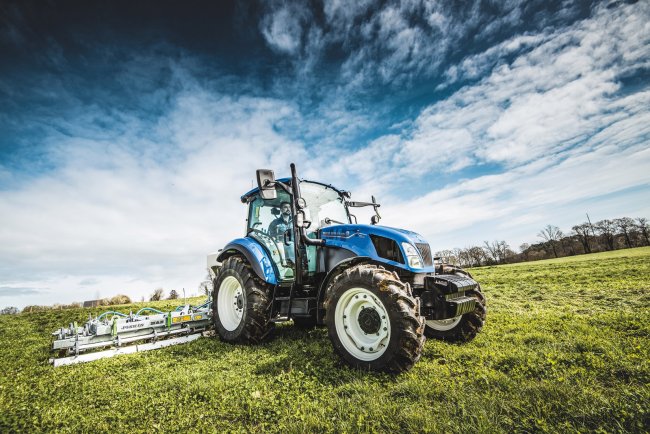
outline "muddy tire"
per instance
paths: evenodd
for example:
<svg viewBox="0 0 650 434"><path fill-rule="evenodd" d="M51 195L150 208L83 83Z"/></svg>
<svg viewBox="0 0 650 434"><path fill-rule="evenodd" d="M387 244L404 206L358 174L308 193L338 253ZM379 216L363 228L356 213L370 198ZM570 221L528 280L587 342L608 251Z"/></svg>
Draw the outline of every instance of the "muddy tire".
<svg viewBox="0 0 650 434"><path fill-rule="evenodd" d="M260 342L269 336L274 328L274 324L268 319L268 310L270 303L269 286L255 274L250 265L244 257L236 255L225 260L214 281L214 287L212 296L213 322L215 329L222 340L229 342L255 344Z"/></svg>
<svg viewBox="0 0 650 434"><path fill-rule="evenodd" d="M409 370L420 358L425 340L424 331L424 318L420 316L418 301L413 297L409 286L399 280L396 274L372 264L359 264L348 269L336 276L328 288L324 305L326 310L325 319L329 336L335 351L345 362L356 368L395 373Z"/></svg>
<svg viewBox="0 0 650 434"><path fill-rule="evenodd" d="M480 290L480 286L474 290L466 292L466 296L472 296L477 300L473 311L452 319L446 320L426 320L425 334L429 338L439 339L451 342L468 342L475 338L477 334L481 331L486 319L486 301L484 296Z"/></svg>

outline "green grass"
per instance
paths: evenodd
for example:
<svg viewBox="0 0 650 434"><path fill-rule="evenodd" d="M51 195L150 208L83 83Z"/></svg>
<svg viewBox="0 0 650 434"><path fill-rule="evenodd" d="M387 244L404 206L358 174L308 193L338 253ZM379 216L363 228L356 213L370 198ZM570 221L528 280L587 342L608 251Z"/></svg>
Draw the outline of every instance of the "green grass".
<svg viewBox="0 0 650 434"><path fill-rule="evenodd" d="M17 431L105 432L200 431L305 432L316 431L467 432L647 432L650 426L649 409L650 247L614 252L471 270L488 297L488 321L482 333L472 343L457 345L428 340L421 361L409 372L396 377L353 370L341 365L333 354L325 329L301 331L289 325L279 326L274 340L257 347L233 346L208 337L186 345L55 369L47 364L51 331L74 320L84 322L89 310L79 309L0 317L0 432ZM172 302L157 302L156 308L173 308Z"/></svg>

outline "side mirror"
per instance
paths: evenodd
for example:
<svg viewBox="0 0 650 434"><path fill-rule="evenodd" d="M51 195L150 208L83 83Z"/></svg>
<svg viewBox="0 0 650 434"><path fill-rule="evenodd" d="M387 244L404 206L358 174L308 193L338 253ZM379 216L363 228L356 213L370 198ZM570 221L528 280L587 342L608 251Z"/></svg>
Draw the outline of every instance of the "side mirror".
<svg viewBox="0 0 650 434"><path fill-rule="evenodd" d="M275 187L275 182L274 173L272 170L264 169L258 169L256 172L258 186L262 199L266 200L271 199L276 199L277 195Z"/></svg>
<svg viewBox="0 0 650 434"><path fill-rule="evenodd" d="M371 217L371 224L373 225L377 225L380 219L379 215L376 214Z"/></svg>

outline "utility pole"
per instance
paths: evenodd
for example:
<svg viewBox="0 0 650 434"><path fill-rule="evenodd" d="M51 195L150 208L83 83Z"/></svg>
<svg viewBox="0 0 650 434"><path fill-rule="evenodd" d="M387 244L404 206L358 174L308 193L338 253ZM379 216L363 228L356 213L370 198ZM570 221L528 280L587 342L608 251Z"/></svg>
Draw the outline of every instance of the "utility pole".
<svg viewBox="0 0 650 434"><path fill-rule="evenodd" d="M593 235L595 239L596 237L596 235L592 224L589 217L588 213L586 213L587 219L592 232L592 236Z"/></svg>

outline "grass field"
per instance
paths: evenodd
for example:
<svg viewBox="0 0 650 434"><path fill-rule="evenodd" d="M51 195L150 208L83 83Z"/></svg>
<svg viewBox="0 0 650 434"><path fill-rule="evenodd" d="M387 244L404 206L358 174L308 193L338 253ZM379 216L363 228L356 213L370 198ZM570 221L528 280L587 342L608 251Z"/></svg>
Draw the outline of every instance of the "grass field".
<svg viewBox="0 0 650 434"><path fill-rule="evenodd" d="M419 432L646 432L650 430L650 344L650 248L641 248L562 259L476 269L472 273L481 284L488 299L488 320L483 332L470 344L457 345L428 340L421 360L411 371L396 377L353 370L341 365L333 354L325 328L302 332L288 324L278 328L274 341L255 347L233 346L209 337L181 346L55 369L47 364L51 331L74 320L85 322L89 311L81 309L0 317L0 432L70 431L74 432L229 431L275 432L356 431ZM172 307L171 302L157 302L156 307Z"/></svg>

